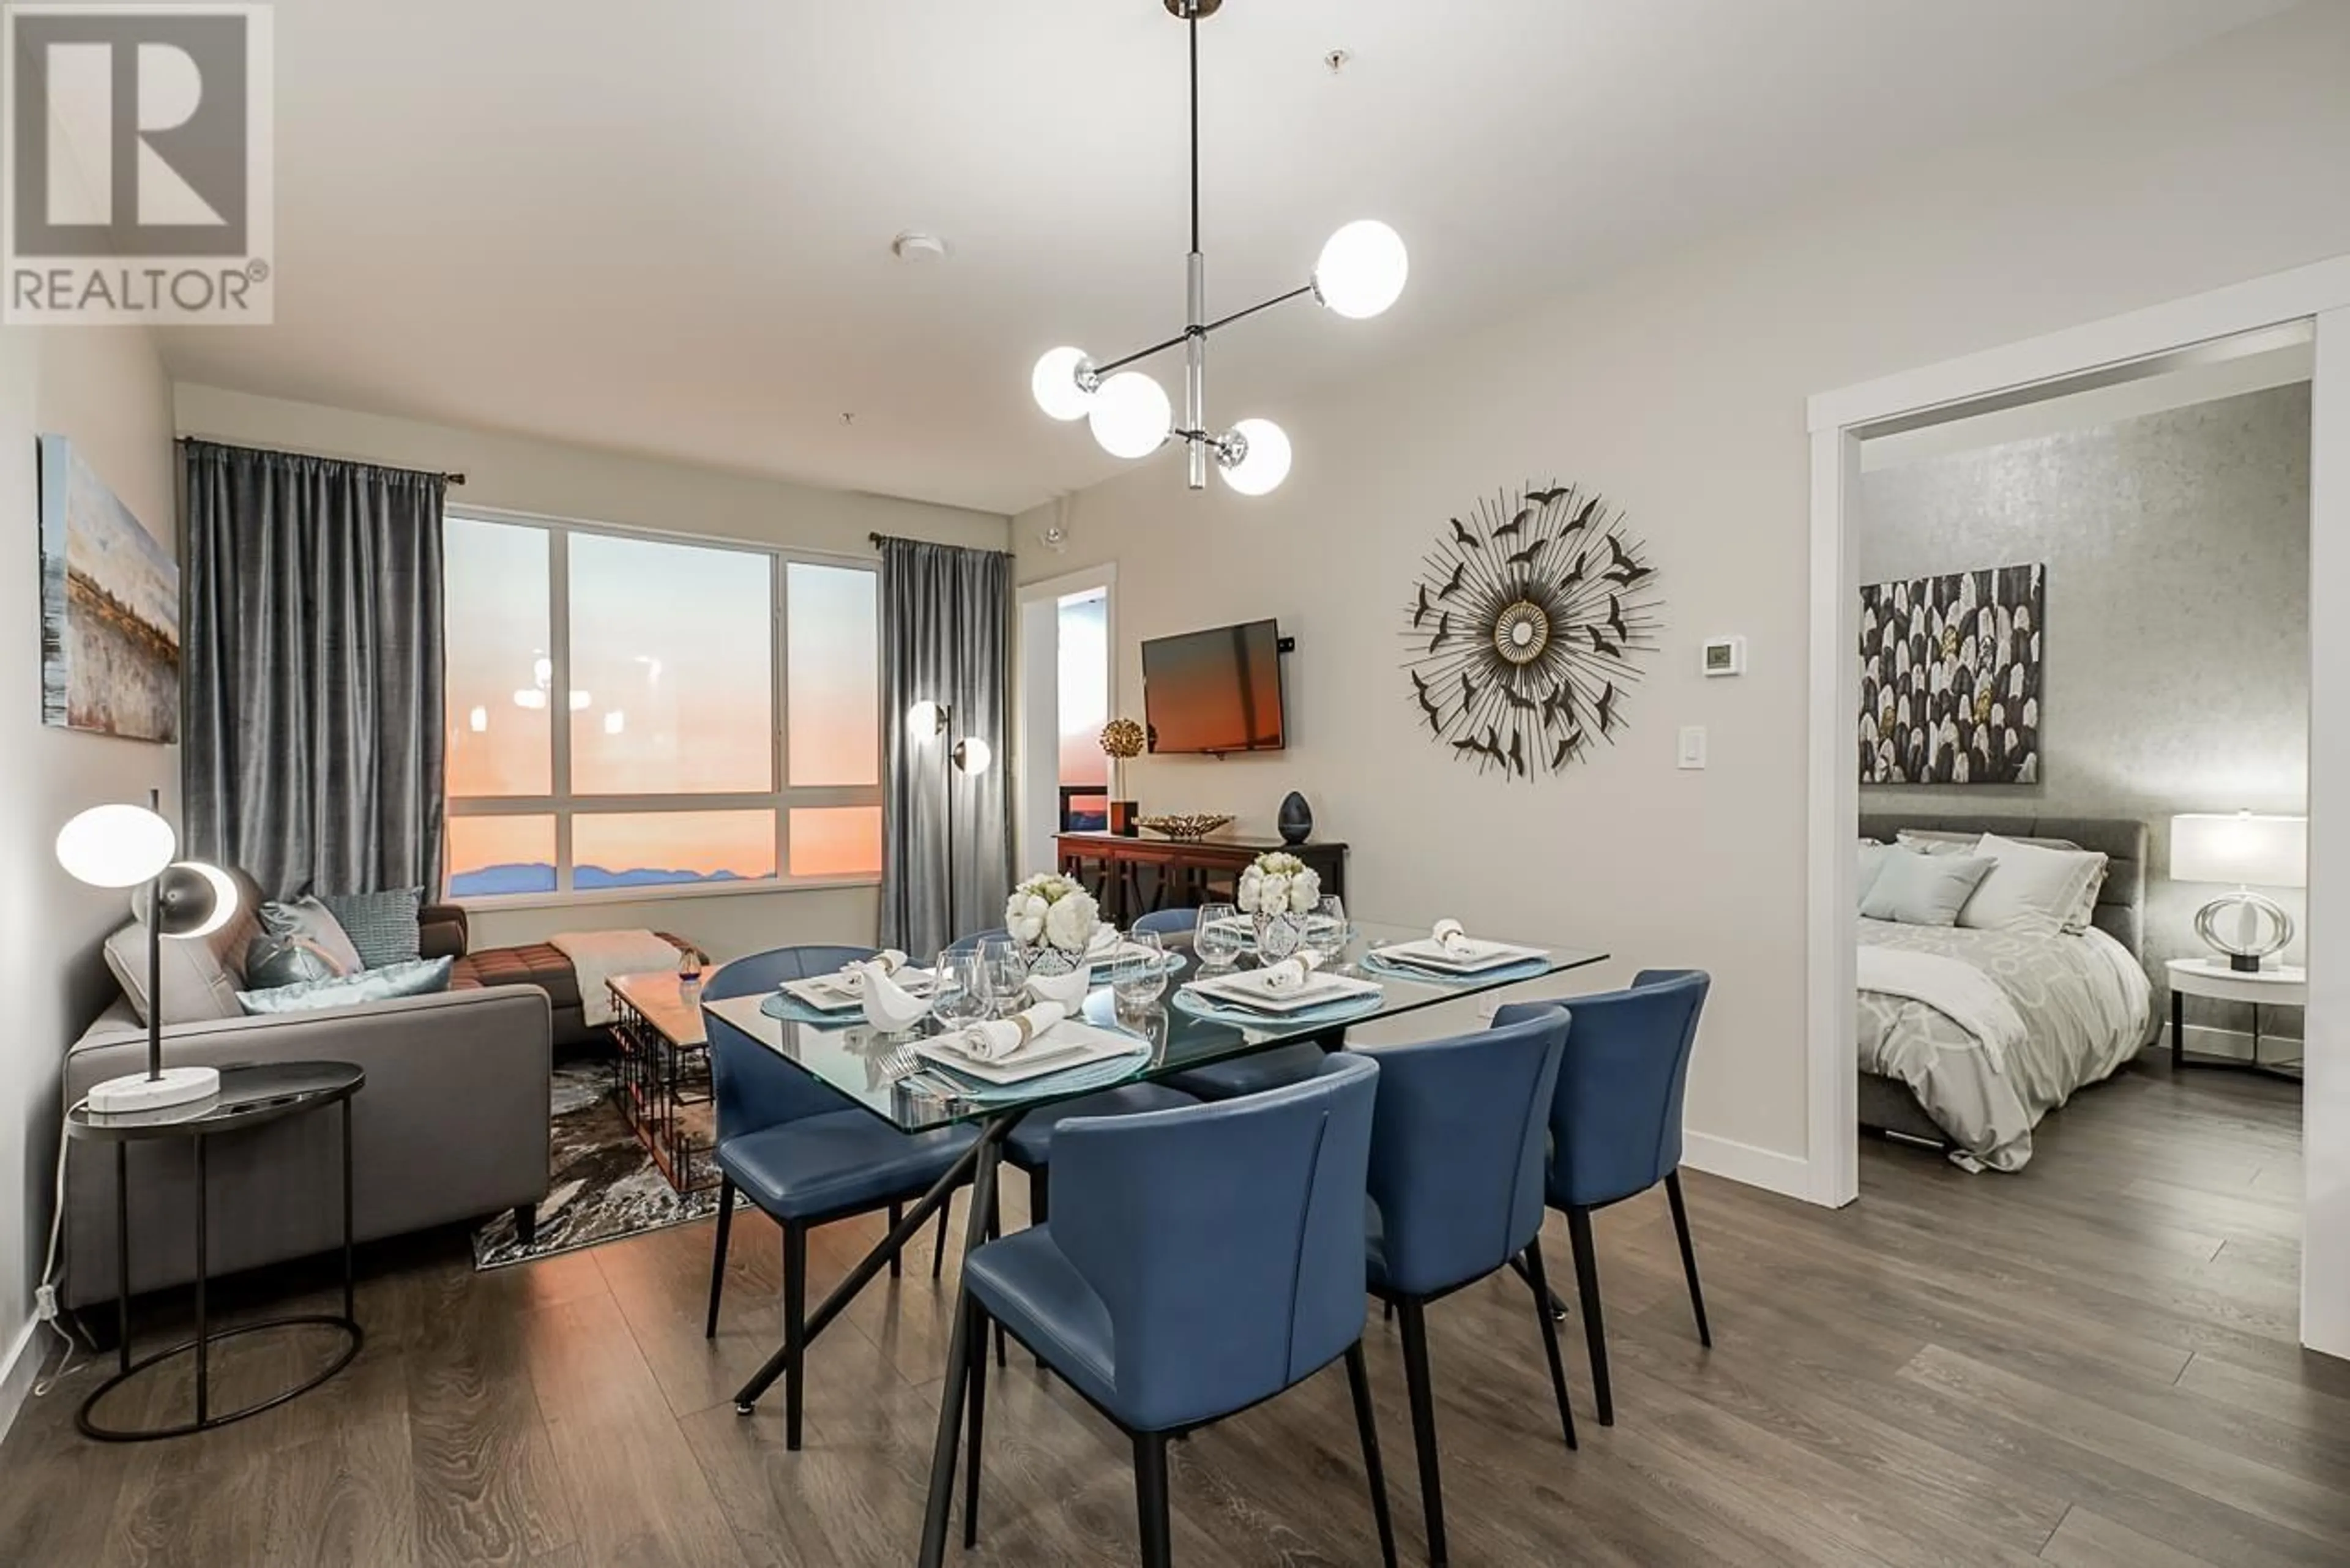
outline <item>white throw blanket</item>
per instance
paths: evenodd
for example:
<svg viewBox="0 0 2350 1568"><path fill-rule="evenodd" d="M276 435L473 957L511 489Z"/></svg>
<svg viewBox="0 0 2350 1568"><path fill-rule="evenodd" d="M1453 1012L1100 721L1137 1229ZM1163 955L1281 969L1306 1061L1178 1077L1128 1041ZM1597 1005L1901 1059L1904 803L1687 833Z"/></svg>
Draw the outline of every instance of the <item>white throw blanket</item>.
<svg viewBox="0 0 2350 1568"><path fill-rule="evenodd" d="M607 981L620 975L675 971L681 954L676 946L647 929L624 929L557 933L547 939L574 966L582 1002L584 1023L590 1027L608 1024L614 1013Z"/></svg>
<svg viewBox="0 0 2350 1568"><path fill-rule="evenodd" d="M1864 944L1858 950L1858 989L1915 1000L1943 1013L1981 1043L1995 1072L2006 1074L2010 1053L2022 1049L2028 1036L2025 1023L2008 995L1981 970L1958 960L1933 954Z"/></svg>

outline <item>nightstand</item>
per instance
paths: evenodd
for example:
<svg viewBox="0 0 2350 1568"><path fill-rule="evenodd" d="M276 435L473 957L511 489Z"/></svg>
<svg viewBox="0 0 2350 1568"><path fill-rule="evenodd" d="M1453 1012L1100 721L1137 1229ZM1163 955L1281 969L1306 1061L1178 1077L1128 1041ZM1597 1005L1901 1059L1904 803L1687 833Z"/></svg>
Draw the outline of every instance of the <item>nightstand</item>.
<svg viewBox="0 0 2350 1568"><path fill-rule="evenodd" d="M2233 971L2224 961L2199 959L2169 960L2165 967L2171 992L2171 1059L2173 1067L2216 1067L2251 1071L2300 1082L2301 1062L2262 1062L2260 1057L2259 1010L2263 1006L2306 1007L2308 972L2303 967L2281 966L2252 972ZM2250 1003L2253 1008L2252 1057L2250 1061L2184 1052L2183 1044L2185 998L2190 996Z"/></svg>

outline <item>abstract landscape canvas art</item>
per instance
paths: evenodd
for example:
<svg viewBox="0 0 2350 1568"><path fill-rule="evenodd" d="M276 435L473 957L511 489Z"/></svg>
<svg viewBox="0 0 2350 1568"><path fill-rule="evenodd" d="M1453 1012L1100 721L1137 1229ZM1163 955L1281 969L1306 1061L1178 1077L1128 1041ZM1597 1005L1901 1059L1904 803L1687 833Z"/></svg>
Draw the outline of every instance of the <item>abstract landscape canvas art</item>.
<svg viewBox="0 0 2350 1568"><path fill-rule="evenodd" d="M1861 698L1857 740L1861 783L1884 784L2027 784L2041 782L2040 737L2044 609L2044 565L2006 566L1868 585L1860 589Z"/></svg>
<svg viewBox="0 0 2350 1568"><path fill-rule="evenodd" d="M44 723L167 743L178 740L181 701L180 578L176 560L85 464L64 436L38 438Z"/></svg>

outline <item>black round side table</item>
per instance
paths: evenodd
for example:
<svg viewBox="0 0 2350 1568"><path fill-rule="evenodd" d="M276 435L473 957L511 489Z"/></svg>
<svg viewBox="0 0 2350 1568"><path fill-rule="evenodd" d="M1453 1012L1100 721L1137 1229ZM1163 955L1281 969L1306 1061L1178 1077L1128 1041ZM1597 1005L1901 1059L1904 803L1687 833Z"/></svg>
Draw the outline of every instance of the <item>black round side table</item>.
<svg viewBox="0 0 2350 1568"><path fill-rule="evenodd" d="M353 1223L350 1105L366 1080L363 1069L346 1063L307 1062L223 1068L216 1099L151 1113L109 1116L77 1106L67 1118L67 1137L116 1145L119 1368L84 1400L76 1416L77 1428L87 1437L102 1441L140 1441L182 1436L223 1426L279 1406L328 1381L350 1363L363 1345L363 1333L354 1315ZM207 1146L211 1137L336 1106L341 1106L343 1306L342 1314L280 1316L211 1334L207 1318ZM128 1153L130 1143L177 1138L193 1140L196 1177L194 1337L133 1361L130 1328L130 1246ZM338 1329L348 1343L329 1366L294 1386L231 1411L216 1413L210 1408L208 1363L210 1346L218 1340L302 1325ZM195 1361L193 1420L163 1428L120 1428L99 1426L91 1414L99 1400L130 1379L166 1361L192 1352Z"/></svg>

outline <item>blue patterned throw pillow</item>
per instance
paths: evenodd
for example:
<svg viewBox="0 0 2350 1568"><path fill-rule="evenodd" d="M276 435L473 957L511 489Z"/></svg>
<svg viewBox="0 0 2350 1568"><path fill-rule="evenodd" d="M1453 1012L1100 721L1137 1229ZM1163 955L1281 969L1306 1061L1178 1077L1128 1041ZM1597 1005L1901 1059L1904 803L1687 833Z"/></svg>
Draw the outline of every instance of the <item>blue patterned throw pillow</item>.
<svg viewBox="0 0 2350 1568"><path fill-rule="evenodd" d="M322 895L319 899L343 927L366 968L370 970L417 960L421 955L420 908L421 898L421 887L351 895Z"/></svg>
<svg viewBox="0 0 2350 1568"><path fill-rule="evenodd" d="M276 935L265 930L252 938L244 956L244 984L254 990L275 989L296 983L337 978L359 971L359 966L340 964L319 942L301 935Z"/></svg>
<svg viewBox="0 0 2350 1568"><path fill-rule="evenodd" d="M238 1002L247 1014L279 1013L353 1006L363 1003L439 993L448 990L454 960L445 957L429 961L417 960L323 980L305 981L276 988L236 992Z"/></svg>
<svg viewBox="0 0 2350 1568"><path fill-rule="evenodd" d="M276 938L300 940L317 948L339 973L353 973L367 964L336 917L318 898L307 895L292 900L269 900L261 906L256 915L265 932Z"/></svg>

